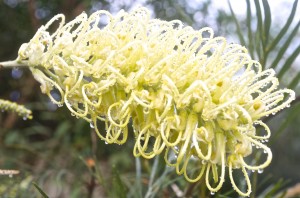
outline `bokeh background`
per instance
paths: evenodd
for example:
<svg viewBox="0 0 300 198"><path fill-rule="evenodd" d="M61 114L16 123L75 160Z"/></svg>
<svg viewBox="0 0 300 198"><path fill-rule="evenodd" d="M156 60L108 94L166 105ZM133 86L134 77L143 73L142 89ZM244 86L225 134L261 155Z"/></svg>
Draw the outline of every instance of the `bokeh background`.
<svg viewBox="0 0 300 198"><path fill-rule="evenodd" d="M88 123L71 116L69 111L64 107L59 108L51 103L47 96L41 94L38 84L27 69L0 69L0 98L10 100L25 105L33 111L33 120L25 120L12 113L0 112L0 169L13 169L20 170L20 174L10 177L6 175L0 175L0 197L42 197L33 182L51 197L127 197L135 194L132 189L136 176L136 159L132 156L133 137L129 137L129 141L124 145L107 145L102 141L98 139ZM91 13L100 9L107 10L114 14L121 9L128 11L138 6L145 6L151 10L152 17L167 20L179 19L196 29L207 26L212 27L217 35L225 36L230 42L239 43L248 46L255 41L250 40L249 34L256 34L259 18L257 14L257 2L259 2L263 18L267 18L268 14L264 8L266 0L231 0L233 15L227 1L213 0L154 0L150 1L142 0L80 0L0 0L0 61L16 59L18 49L21 44L29 41L40 26L44 24L56 14L63 13L69 21L82 12ZM288 190L297 190L296 184L300 182L300 115L299 97L291 107L274 116L265 119L272 132L272 138L268 144L273 152L273 160L271 165L262 174L252 176L256 183L254 197L264 197L272 188L276 193ZM291 87L299 94L299 76L300 62L299 54L300 38L299 27L300 5L296 8L293 0L280 1L276 0L269 0L272 21L268 33L270 40L275 39L287 22L294 7L295 13L291 24L266 59L259 46L248 51L252 57L261 61L266 68L274 67L280 75L281 87ZM180 193L174 189L178 188L192 197L210 196L209 193L199 193L200 187L196 184L188 184L182 177L173 172L168 175L168 185L164 185L158 192L157 197L180 197ZM140 159L143 176L143 185L147 186L148 179L154 161ZM225 186L215 197L237 197L236 193L231 191L231 186L228 179ZM247 4L251 5L252 16L247 18ZM145 186L142 194L147 190Z"/></svg>

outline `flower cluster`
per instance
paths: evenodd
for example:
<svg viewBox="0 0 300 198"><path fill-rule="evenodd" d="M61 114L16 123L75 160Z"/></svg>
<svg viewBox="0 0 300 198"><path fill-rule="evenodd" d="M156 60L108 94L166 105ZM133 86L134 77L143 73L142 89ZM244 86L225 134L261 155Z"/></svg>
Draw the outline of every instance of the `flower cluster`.
<svg viewBox="0 0 300 198"><path fill-rule="evenodd" d="M199 181L201 177L205 177L207 188L213 193L219 190L224 182L226 167L228 167L229 177L234 189L242 196L247 196L252 192L247 170L260 171L270 164L272 156L270 149L264 143L270 136L270 128L260 119L288 106L295 97L293 91L288 89L278 89L278 81L272 68L262 71L261 65L250 58L245 48L237 44L229 44L224 37L214 37L213 32L209 27L198 30L183 25L181 21L165 21L150 18L148 9L139 8L129 13L121 11L115 16L103 10L95 12L90 17L83 13L70 22L65 23L64 15L59 14L39 29L30 42L22 45L19 51L18 63L28 65L37 81L41 82L41 90L56 104L62 107L64 103L74 116L87 120L95 130L100 138L108 143L124 144L128 135L127 125L132 122L134 134L136 138L133 152L136 157L141 156L148 159L163 153L167 165L176 167L176 173L184 175L189 182ZM258 165L250 163L245 158L253 153L254 147L265 152L265 161ZM233 169L239 169L243 172L247 186L246 192L242 192L235 183L233 176ZM99 122L105 122L105 130L99 130ZM255 125L259 126L266 132L258 133ZM211 186L211 177L215 184ZM55 27L56 31L50 33Z"/></svg>
<svg viewBox="0 0 300 198"><path fill-rule="evenodd" d="M32 112L26 108L22 105L17 104L17 103L6 100L4 100L0 99L0 110L3 111L9 111L16 112L19 116L23 117L24 120L28 119L32 119Z"/></svg>

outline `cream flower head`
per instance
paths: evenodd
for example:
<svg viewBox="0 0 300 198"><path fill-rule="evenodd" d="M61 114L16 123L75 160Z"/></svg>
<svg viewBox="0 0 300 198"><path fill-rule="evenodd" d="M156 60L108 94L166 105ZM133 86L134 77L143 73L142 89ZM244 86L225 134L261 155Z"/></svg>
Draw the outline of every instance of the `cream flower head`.
<svg viewBox="0 0 300 198"><path fill-rule="evenodd" d="M178 20L169 22L150 18L149 11L145 8L139 8L129 13L121 11L115 16L103 10L95 12L90 17L83 13L67 24L64 15L58 14L44 26L40 28L30 42L22 45L19 51L18 62L29 66L36 80L40 82L42 92L48 95L53 102L60 106L65 104L72 114L91 123L100 138L108 143L124 144L127 139L128 133L127 125L132 122L135 138L134 155L149 159L164 152L167 165L176 167L176 173L184 175L189 182L199 181L201 177L205 177L207 188L213 193L219 190L224 182L226 167L228 167L230 180L234 188L241 196L247 196L252 192L247 170L259 171L268 166L272 158L272 153L264 143L270 136L270 129L261 119L288 106L295 97L294 91L287 89L278 89L278 81L272 68L264 71L259 63L251 59L245 48L237 44L229 44L224 37L214 37L213 31L209 28L195 30ZM245 158L253 153L255 147L264 151L266 160L259 165L246 162ZM243 171L247 186L246 192L242 192L235 183L232 172L234 168ZM258 134L255 125L261 126L266 132L262 135ZM105 122L105 131L99 131L98 121ZM56 31L52 34L53 24L56 20L60 21ZM52 96L57 91L60 95L59 99ZM212 177L215 185L209 184ZM191 168L191 164L198 164Z"/></svg>

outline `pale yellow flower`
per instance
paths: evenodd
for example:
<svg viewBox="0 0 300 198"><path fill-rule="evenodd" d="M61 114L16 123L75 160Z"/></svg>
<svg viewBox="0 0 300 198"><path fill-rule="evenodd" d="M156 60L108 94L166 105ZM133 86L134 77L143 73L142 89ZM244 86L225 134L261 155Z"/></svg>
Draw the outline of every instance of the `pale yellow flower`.
<svg viewBox="0 0 300 198"><path fill-rule="evenodd" d="M4 100L0 99L0 111L9 111L17 113L19 116L23 117L24 120L28 119L32 119L32 114L31 110L29 110L22 105L17 104L17 103L6 100Z"/></svg>
<svg viewBox="0 0 300 198"><path fill-rule="evenodd" d="M230 180L234 188L241 196L247 196L252 192L247 170L259 171L268 166L272 158L271 150L262 142L269 140L270 131L267 125L262 122L261 118L273 114L289 105L295 97L294 91L287 89L278 89L278 81L272 68L262 71L261 65L250 58L245 48L236 44L229 44L224 37L214 37L213 32L210 28L195 30L179 21L168 22L157 19L150 19L148 9L140 8L129 13L121 11L115 16L105 11L97 11L89 17L84 13L65 25L64 15L58 15L45 25L40 28L30 42L22 45L17 62L29 66L36 80L40 82L42 91L57 105L66 105L73 115L84 119L91 123L100 138L108 143L124 144L128 135L127 126L132 119L135 138L134 155L149 159L164 152L167 165L176 167L177 174L183 174L188 181L195 182L205 177L207 187L213 193L219 190L224 182L226 167L228 167ZM262 164L248 164L244 158L253 153L254 146L265 152L266 158ZM239 169L243 172L247 186L246 192L242 192L235 183L232 173L233 169ZM55 33L50 33L48 29L57 20L61 21ZM105 122L105 131L99 132L98 121ZM265 129L265 135L258 134L255 124ZM60 100L53 98L53 91L60 93ZM108 18L107 24L103 24L102 18ZM210 183L210 177L216 183L213 187ZM198 172L193 172L196 167Z"/></svg>

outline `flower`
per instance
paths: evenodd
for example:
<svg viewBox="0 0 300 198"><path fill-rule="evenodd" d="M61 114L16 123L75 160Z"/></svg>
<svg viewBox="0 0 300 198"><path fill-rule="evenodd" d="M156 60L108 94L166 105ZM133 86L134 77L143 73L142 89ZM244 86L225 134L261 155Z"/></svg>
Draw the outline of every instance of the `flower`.
<svg viewBox="0 0 300 198"><path fill-rule="evenodd" d="M29 110L22 105L17 104L17 103L6 100L0 99L0 110L3 111L9 111L16 112L19 116L23 117L24 120L28 119L32 119L32 114L31 110Z"/></svg>
<svg viewBox="0 0 300 198"><path fill-rule="evenodd" d="M100 138L108 143L122 144L126 142L128 134L127 126L131 121L136 139L133 152L136 157L141 156L148 159L164 153L167 165L176 167L177 174L183 174L188 181L195 182L205 177L207 188L213 193L219 190L224 182L226 168L228 167L230 180L234 188L241 196L247 196L252 192L247 170L259 171L268 166L272 158L271 150L263 143L270 138L270 129L261 119L289 106L295 95L293 91L288 89L278 89L278 81L272 68L263 71L260 64L250 58L245 48L237 44L229 44L224 37L214 37L213 32L210 28L194 29L177 20L168 22L157 19L150 19L149 11L145 8L139 8L129 13L121 11L115 16L103 10L95 12L89 17L83 13L67 24L64 15L58 14L44 26L40 28L30 42L21 46L17 62L29 66L36 80L40 82L42 92L48 95L53 102L60 106L65 104L72 114L89 122ZM251 155L256 147L266 153L265 161L258 165L247 163L246 157ZM235 183L232 173L234 169L243 171L247 186L246 192L242 192ZM105 131L99 132L99 121L105 122ZM57 30L50 34L56 20L60 20ZM257 133L256 124L265 130L265 134ZM60 94L59 100L53 96L55 92ZM210 184L211 174L215 185ZM197 168L195 173L195 163Z"/></svg>

